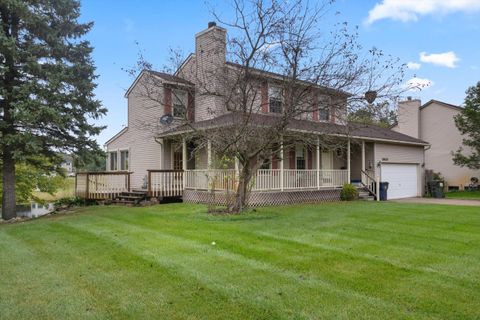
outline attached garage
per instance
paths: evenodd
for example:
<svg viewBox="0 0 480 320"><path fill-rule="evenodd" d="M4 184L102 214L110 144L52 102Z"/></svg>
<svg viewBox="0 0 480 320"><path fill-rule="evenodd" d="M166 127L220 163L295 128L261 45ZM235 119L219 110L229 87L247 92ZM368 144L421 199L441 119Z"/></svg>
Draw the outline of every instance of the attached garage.
<svg viewBox="0 0 480 320"><path fill-rule="evenodd" d="M381 181L385 182L389 182L388 193L388 199L398 199L402 198L415 197L419 195L418 189L419 173L417 164L401 164L383 163L381 166Z"/></svg>

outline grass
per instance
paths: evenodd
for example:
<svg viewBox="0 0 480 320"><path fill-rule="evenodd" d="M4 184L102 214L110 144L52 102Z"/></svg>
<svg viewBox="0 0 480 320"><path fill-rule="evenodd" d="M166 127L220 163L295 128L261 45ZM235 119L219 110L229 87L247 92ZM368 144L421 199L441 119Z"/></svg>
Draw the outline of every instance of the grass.
<svg viewBox="0 0 480 320"><path fill-rule="evenodd" d="M480 190L478 191L452 191L445 194L446 198L453 199L457 199L476 200L480 200Z"/></svg>
<svg viewBox="0 0 480 320"><path fill-rule="evenodd" d="M53 195L45 192L41 192L37 191L33 192L34 196L44 201L54 201L62 198L69 197L73 197L75 194L75 178L73 177L67 177L65 180L65 185L54 194Z"/></svg>
<svg viewBox="0 0 480 320"><path fill-rule="evenodd" d="M480 315L480 218L478 208L390 203L357 202L317 205L305 205L265 208L240 216L208 216L202 206L175 204L138 208L116 207L93 207L80 209L72 214L39 219L24 223L0 226L0 307L2 319L153 319L456 319L478 319Z"/></svg>

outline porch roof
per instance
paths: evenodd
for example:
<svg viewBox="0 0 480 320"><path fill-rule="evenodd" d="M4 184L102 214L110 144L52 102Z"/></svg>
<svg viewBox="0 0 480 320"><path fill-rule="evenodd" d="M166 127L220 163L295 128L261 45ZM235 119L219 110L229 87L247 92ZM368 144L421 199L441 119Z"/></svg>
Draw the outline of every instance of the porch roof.
<svg viewBox="0 0 480 320"><path fill-rule="evenodd" d="M422 140L394 131L390 129L368 124L364 124L351 122L346 125L342 125L328 122L318 122L307 120L291 119L287 126L287 130L297 132L302 132L316 134L324 134L332 136L347 137L367 140L388 142L404 144L424 145L430 145ZM244 115L240 116L232 113L230 113L207 120L181 125L168 129L157 136L160 137L167 137L195 131L196 130L205 130L236 125L244 123L254 126L273 126L278 124L280 118L274 115L256 114L250 114L250 120L243 120Z"/></svg>

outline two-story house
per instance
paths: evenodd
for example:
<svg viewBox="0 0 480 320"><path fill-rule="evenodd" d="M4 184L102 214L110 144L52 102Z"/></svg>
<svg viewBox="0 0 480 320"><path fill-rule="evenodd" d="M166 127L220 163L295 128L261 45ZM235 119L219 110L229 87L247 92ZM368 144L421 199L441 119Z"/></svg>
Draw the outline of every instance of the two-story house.
<svg viewBox="0 0 480 320"><path fill-rule="evenodd" d="M148 190L153 195L166 195L166 173L173 179L180 179L178 174L182 174L180 185L174 193L183 195L184 201L203 202L212 186L205 177L212 168L212 152L208 145L193 157L189 157L189 143L178 139L193 127L197 130L208 130L214 126L230 126L237 118L224 109L222 97L214 94L206 94L205 87L216 85L214 79L207 76L213 64L234 70L243 67L226 60L226 30L210 22L208 28L195 35L195 52L190 54L174 75L146 70L140 74L125 94L128 101L128 126L105 143L108 152L107 167L108 172L131 172L130 188ZM374 193L379 180L390 182L389 199L421 196L424 170L424 149L428 144L420 139L380 127L363 125L351 126L346 130L345 119L346 107L339 104L335 107L321 103L327 98L342 99L342 93L336 92L330 97L327 89L323 94L315 99L316 106L312 112L290 122L287 130L309 133L314 136L327 134L344 141L346 152L326 149L317 144L312 146L298 145L283 152L258 172L253 181L251 204L255 205L338 199L340 186L349 182L361 183ZM273 115L282 113L282 92L278 83L281 75L254 69L257 76L260 96L253 121L258 121L265 125ZM163 125L159 119L166 114L176 117L187 117L192 123L188 126ZM148 77L156 79L154 88L146 88L141 82ZM213 187L220 192L229 186L216 183ZM227 170L223 175L235 174L236 167ZM153 91L156 99L150 99Z"/></svg>
<svg viewBox="0 0 480 320"><path fill-rule="evenodd" d="M463 138L455 123L455 116L461 112L462 107L435 100L431 100L422 105L421 100L409 98L399 104L398 113L398 119L397 124L391 129L401 133L408 134L413 137L428 141L430 145L425 152L425 168L441 174L445 182L445 188L448 190L462 190L471 183L471 177L480 178L480 170L472 170L468 168L455 165L453 161L453 153L461 147L468 153L469 148L463 145Z"/></svg>

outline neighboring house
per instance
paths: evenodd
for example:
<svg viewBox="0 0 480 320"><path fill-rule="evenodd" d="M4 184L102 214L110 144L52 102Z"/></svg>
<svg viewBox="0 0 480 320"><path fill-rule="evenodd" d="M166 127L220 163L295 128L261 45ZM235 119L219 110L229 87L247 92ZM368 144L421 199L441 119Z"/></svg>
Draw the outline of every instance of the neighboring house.
<svg viewBox="0 0 480 320"><path fill-rule="evenodd" d="M162 115L171 114L175 117L187 115L197 130L207 130L214 126L227 126L239 120L230 113L221 112L222 98L216 95L199 94L198 80L212 64L234 69L242 67L226 61L226 30L210 23L209 28L195 35L195 53L191 54L174 75L151 71L143 71L124 95L128 101L128 126L105 143L108 153L107 170L111 172L131 171L130 187L134 189L148 189L152 195L166 195L166 174L172 179L172 173L157 171L164 170L183 170L184 174L181 187L184 201L201 202L208 198L207 189L211 188L205 177L211 169L212 150L206 146L191 159L190 144L182 140L182 136L189 128L180 126L162 127L158 120ZM335 91L334 96L345 102L337 108L327 108L319 102L316 110L300 119L291 122L288 129L294 132L308 132L313 135L332 135L341 141L349 152L321 148L318 144L313 146L298 145L288 150L257 172L250 200L251 205L274 204L332 199L338 199L340 186L348 182L361 182L374 191L372 187L379 179L390 182L389 198L421 196L424 170L424 149L428 144L420 139L380 127L360 125L347 132L344 122L346 111L346 95ZM256 113L251 122L266 124L277 113L282 112L282 94L276 85L281 77L277 74L256 70L261 95ZM148 75L156 78L156 87L147 91L156 91L156 99L146 99L142 78ZM314 94L319 98L325 98L325 88L320 88ZM225 176L236 169L232 166ZM216 185L215 189L222 191L222 186Z"/></svg>
<svg viewBox="0 0 480 320"><path fill-rule="evenodd" d="M391 129L428 142L431 146L425 150L425 168L441 174L446 183L446 188L463 190L465 186L469 186L471 177L480 177L480 170L472 170L454 165L452 153L458 150L462 145L462 136L455 124L454 118L462 109L462 107L435 100L432 100L422 105L420 100L408 98L410 99L399 103L397 124ZM468 148L463 147L468 153Z"/></svg>
<svg viewBox="0 0 480 320"><path fill-rule="evenodd" d="M64 158L62 164L61 162L61 166L65 171L68 177L69 176L74 176L76 171L74 166L73 163L73 157L70 155L65 154L63 157Z"/></svg>

